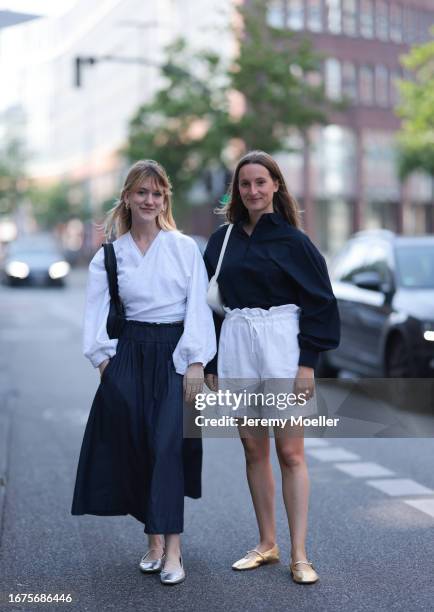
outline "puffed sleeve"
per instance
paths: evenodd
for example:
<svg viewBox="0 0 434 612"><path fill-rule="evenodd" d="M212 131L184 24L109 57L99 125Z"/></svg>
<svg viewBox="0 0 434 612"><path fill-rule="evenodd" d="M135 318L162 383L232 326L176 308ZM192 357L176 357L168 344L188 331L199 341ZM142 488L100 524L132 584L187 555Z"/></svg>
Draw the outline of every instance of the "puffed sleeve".
<svg viewBox="0 0 434 612"><path fill-rule="evenodd" d="M204 255L204 259L209 281L214 275L224 236L223 234L220 241L217 233L213 234L208 242ZM217 375L218 346L222 324L224 319L214 312L212 314L216 337L217 345L217 350L213 359L205 366L205 373L213 374Z"/></svg>
<svg viewBox="0 0 434 612"><path fill-rule="evenodd" d="M206 270L199 250L196 244L192 243L189 247L191 260L187 291L186 308L184 320L184 330L173 354L173 362L177 373L184 375L190 363L201 363L205 366L213 357L216 351L216 341L211 309L208 305L206 300L208 284Z"/></svg>
<svg viewBox="0 0 434 612"><path fill-rule="evenodd" d="M291 244L291 251L290 258L287 263L291 277L297 283L300 311L298 342L300 349L299 365L315 368L320 352L336 348L340 339L340 322L337 302L332 290L325 259L306 235L300 233L298 240Z"/></svg>
<svg viewBox="0 0 434 612"><path fill-rule="evenodd" d="M104 360L109 359L115 355L117 346L117 339L109 339L106 328L107 318L109 310L110 299L108 285L107 274L105 268L103 247L95 255L90 264L87 285L83 340L83 353L91 362L96 369Z"/></svg>

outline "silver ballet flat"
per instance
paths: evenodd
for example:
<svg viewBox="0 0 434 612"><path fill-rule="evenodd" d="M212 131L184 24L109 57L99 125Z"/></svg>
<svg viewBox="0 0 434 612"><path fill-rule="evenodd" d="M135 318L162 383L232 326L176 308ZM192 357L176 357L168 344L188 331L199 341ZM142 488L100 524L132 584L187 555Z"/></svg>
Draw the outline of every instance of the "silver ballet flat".
<svg viewBox="0 0 434 612"><path fill-rule="evenodd" d="M162 557L152 560L147 560L148 554L154 549L149 549L146 553L142 558L139 564L140 570L144 573L155 573L160 572L163 566L165 556L163 553Z"/></svg>
<svg viewBox="0 0 434 612"><path fill-rule="evenodd" d="M185 580L185 570L184 572L182 557L180 557L180 565L181 565L180 569L173 571L167 571L162 568L160 575L160 580L162 584L169 585L173 585L181 583Z"/></svg>

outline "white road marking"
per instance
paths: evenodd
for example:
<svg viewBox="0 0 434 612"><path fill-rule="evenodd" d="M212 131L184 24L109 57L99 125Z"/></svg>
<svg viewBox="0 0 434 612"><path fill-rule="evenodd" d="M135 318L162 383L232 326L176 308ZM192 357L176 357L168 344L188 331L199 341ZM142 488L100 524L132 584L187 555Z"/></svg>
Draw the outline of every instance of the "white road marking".
<svg viewBox="0 0 434 612"><path fill-rule="evenodd" d="M357 454L351 452L346 450L347 449L337 447L337 448L312 449L308 449L306 452L310 455L319 460L324 461L353 461L361 459Z"/></svg>
<svg viewBox="0 0 434 612"><path fill-rule="evenodd" d="M427 495L434 494L434 491L422 485L411 479L399 478L389 479L369 480L365 483L391 496L418 495Z"/></svg>
<svg viewBox="0 0 434 612"><path fill-rule="evenodd" d="M326 440L318 438L305 438L304 443L305 448L318 447L324 447L329 446L329 444Z"/></svg>
<svg viewBox="0 0 434 612"><path fill-rule="evenodd" d="M434 499L422 499L418 500L402 500L407 504L425 513L434 518Z"/></svg>
<svg viewBox="0 0 434 612"><path fill-rule="evenodd" d="M351 462L349 463L337 463L333 466L341 471L351 476L358 478L370 477L385 476L393 476L394 472L374 462Z"/></svg>

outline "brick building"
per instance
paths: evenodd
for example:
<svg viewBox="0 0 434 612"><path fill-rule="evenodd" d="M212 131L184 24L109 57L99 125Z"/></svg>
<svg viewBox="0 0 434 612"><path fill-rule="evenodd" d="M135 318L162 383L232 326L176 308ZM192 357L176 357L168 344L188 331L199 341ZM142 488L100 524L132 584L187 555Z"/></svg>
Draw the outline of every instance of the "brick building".
<svg viewBox="0 0 434 612"><path fill-rule="evenodd" d="M398 60L411 46L431 40L430 28L434 23L434 4L432 0L328 0L272 0L267 3L267 22L277 28L288 28L310 38L316 50L324 55L322 74L327 95L331 100L348 99L349 105L345 111L331 113L329 126L312 128L310 135L312 147L299 153L279 156L292 190L301 202L305 217L305 228L326 250L333 251L355 230L370 227L385 227L399 232L410 233L434 232L434 221L431 182L427 176L413 175L404 187L400 185L396 170L394 141L400 122L393 110L398 100L396 80L407 76ZM294 144L303 145L294 136Z"/></svg>

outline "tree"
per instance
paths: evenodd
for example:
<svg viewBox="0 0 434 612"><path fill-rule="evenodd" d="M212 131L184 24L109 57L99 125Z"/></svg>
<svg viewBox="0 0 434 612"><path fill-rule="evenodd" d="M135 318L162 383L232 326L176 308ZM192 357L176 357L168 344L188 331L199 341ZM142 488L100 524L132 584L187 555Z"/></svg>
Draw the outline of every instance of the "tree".
<svg viewBox="0 0 434 612"><path fill-rule="evenodd" d="M220 131L227 122L227 102L224 75L219 57L211 52L190 53L184 40L179 39L167 49L167 59L161 69L164 84L156 94L152 101L140 107L130 123L128 142L124 152L130 162L146 157L158 160L166 169L173 183L176 196L174 200L176 210L181 214L186 209L188 192L195 182L203 176L205 171L219 159L222 143Z"/></svg>
<svg viewBox="0 0 434 612"><path fill-rule="evenodd" d="M18 205L25 194L27 186L26 175L26 168L27 156L22 141L15 137L8 140L3 151L0 153L0 213L9 214L15 211Z"/></svg>
<svg viewBox="0 0 434 612"><path fill-rule="evenodd" d="M32 186L29 190L27 195L31 203L34 216L39 225L46 229L51 229L60 223L64 223L73 218L84 218L84 213L75 207L71 196L71 192L73 188L69 182L61 181L48 187Z"/></svg>
<svg viewBox="0 0 434 612"><path fill-rule="evenodd" d="M434 47L434 40L425 44L414 47L402 60L404 66L414 74L414 80L401 81L399 85L402 100L397 109L398 115L402 118L403 122L398 138L398 167L400 176L403 180L413 172L418 170L427 173L434 179ZM434 35L434 27L432 31Z"/></svg>
<svg viewBox="0 0 434 612"><path fill-rule="evenodd" d="M241 143L238 149L260 148L272 153L289 149L288 140L290 130L296 128L307 141L307 131L310 125L327 122L326 109L337 106L327 101L319 75L322 57L314 52L310 43L287 30L273 28L267 24L266 13L268 2L255 0L239 10L243 26L234 31L238 40L239 54L227 68L217 54L208 51L195 53L189 51L186 42L180 39L168 48L167 59L161 69L163 85L150 102L140 107L130 123L128 140L124 153L130 162L144 157L158 159L165 167L173 182L175 193L175 207L178 214L186 210L190 189L201 182L206 186L208 177L218 168L225 174L226 166L234 162L227 154L230 144ZM237 96L242 102L242 112L235 112L231 103ZM207 193L214 191L208 184Z"/></svg>
<svg viewBox="0 0 434 612"><path fill-rule="evenodd" d="M231 87L243 95L245 102L245 110L241 117L232 123L232 133L242 139L247 149L263 149L270 153L288 149L288 132L292 127L305 134L310 125L327 122L326 110L332 106L325 96L324 87L319 77L322 57L313 50L310 41L286 29L275 28L267 24L268 1L253 0L246 6L239 8L242 19L243 27L238 33L240 51L231 70Z"/></svg>

